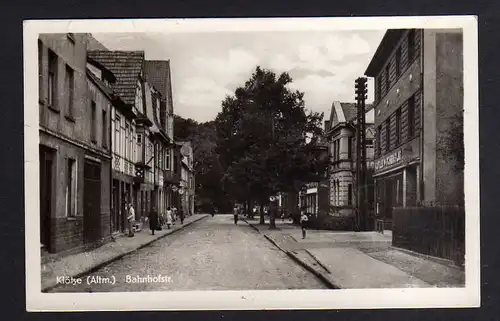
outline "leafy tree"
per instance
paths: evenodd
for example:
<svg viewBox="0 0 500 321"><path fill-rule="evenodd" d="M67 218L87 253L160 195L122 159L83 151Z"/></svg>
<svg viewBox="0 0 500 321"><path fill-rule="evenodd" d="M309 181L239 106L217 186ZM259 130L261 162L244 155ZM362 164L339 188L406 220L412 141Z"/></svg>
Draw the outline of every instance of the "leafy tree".
<svg viewBox="0 0 500 321"><path fill-rule="evenodd" d="M215 207L226 211L230 209L227 203L227 198L221 186L222 172L222 167L219 161L219 157L215 151L216 143L214 122L199 123L191 119L185 119L179 116L175 116L174 121L174 135L176 140L183 141L191 141L193 149L194 166L196 187L196 202L199 209L206 212L210 211Z"/></svg>
<svg viewBox="0 0 500 321"><path fill-rule="evenodd" d="M291 191L297 189L297 181L303 182L317 180L328 164L328 158L322 159L317 156L317 143L322 134L321 123L323 114L306 111L304 100L304 94L298 91L291 91L289 85L293 79L285 72L278 76L272 71L258 67L245 85L236 89L234 96L228 96L222 103L222 109L215 121L217 137L217 152L220 156L221 165L224 170L222 181L226 192L237 201L256 200L262 205L267 203L269 196L274 195L279 191ZM274 215L270 215L270 227L275 228ZM261 223L264 223L263 213L261 209Z"/></svg>

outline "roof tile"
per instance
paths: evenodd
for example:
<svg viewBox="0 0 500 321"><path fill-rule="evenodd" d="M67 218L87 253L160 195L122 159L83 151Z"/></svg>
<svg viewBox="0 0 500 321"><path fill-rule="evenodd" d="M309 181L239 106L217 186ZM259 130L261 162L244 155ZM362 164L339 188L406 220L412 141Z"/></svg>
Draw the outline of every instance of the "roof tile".
<svg viewBox="0 0 500 321"><path fill-rule="evenodd" d="M117 80L112 86L113 90L120 96L125 103L130 104L134 104L136 91L136 83L138 76L139 76L144 64L144 51L113 51L95 50L93 51L88 51L88 56L100 63L114 74Z"/></svg>

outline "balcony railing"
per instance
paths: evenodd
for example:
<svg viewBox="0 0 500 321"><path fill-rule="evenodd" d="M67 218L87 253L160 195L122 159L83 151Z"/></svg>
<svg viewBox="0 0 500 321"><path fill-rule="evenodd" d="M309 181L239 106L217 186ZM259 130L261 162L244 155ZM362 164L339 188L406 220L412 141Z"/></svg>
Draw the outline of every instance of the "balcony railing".
<svg viewBox="0 0 500 321"><path fill-rule="evenodd" d="M135 176L135 168L134 163L127 159L122 157L121 156L117 154L113 154L113 170L117 171L124 174L132 176Z"/></svg>

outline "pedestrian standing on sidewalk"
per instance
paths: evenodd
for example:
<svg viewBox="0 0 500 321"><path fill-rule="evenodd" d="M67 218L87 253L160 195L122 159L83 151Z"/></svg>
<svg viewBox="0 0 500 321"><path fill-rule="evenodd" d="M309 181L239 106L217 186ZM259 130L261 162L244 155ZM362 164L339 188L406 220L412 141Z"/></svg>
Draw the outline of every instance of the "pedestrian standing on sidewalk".
<svg viewBox="0 0 500 321"><path fill-rule="evenodd" d="M302 230L302 238L305 239L306 235L306 229L308 220L308 216L306 215L304 211L302 211L301 218L300 217L300 222Z"/></svg>
<svg viewBox="0 0 500 321"><path fill-rule="evenodd" d="M234 220L234 224L237 225L238 219L239 209L237 205L235 205L233 211Z"/></svg>
<svg viewBox="0 0 500 321"><path fill-rule="evenodd" d="M152 235L154 235L156 230L158 229L159 220L158 218L158 214L156 210L155 206L153 206L151 212L150 210L149 218L150 230L152 231Z"/></svg>
<svg viewBox="0 0 500 321"><path fill-rule="evenodd" d="M135 211L131 202L129 205L128 211L128 215L127 219L129 224L128 223L129 232L128 236L130 237L134 237L134 229L135 215Z"/></svg>
<svg viewBox="0 0 500 321"><path fill-rule="evenodd" d="M172 216L172 214L173 216L172 211L170 207L167 208L166 217L167 223L167 227L169 230L172 224L172 218L173 220Z"/></svg>

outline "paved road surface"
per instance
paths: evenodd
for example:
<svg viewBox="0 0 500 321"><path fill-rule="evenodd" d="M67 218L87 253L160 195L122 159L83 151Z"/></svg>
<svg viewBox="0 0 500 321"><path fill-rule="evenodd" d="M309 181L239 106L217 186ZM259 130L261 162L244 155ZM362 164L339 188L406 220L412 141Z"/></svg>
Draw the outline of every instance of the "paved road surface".
<svg viewBox="0 0 500 321"><path fill-rule="evenodd" d="M87 276L83 276L81 285L66 285L55 288L50 292L62 292L153 291L178 290L261 290L284 289L325 289L326 287L309 272L298 265L245 223L240 221L237 226L234 225L232 215L217 215L200 221L170 236L165 237L151 245L110 264L89 275L96 283L90 285L86 284ZM162 277L147 283L147 277L156 277L160 275ZM106 283L113 280L114 275L116 284ZM137 277L144 278L140 281Z"/></svg>

